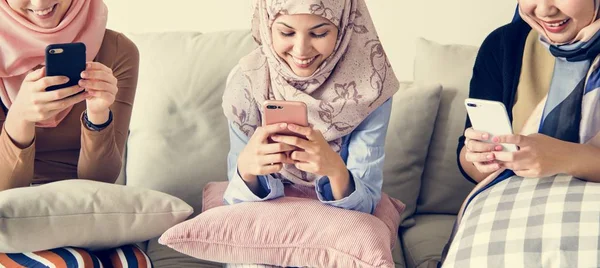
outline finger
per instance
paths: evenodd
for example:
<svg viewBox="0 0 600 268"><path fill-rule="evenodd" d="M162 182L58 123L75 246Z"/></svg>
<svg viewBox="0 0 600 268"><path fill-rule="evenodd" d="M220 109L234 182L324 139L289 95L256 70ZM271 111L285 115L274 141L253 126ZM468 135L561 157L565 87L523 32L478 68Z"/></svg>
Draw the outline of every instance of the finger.
<svg viewBox="0 0 600 268"><path fill-rule="evenodd" d="M468 162L482 162L495 160L495 157L493 153L468 153L464 155L466 156L465 157Z"/></svg>
<svg viewBox="0 0 600 268"><path fill-rule="evenodd" d="M488 133L475 130L473 128L470 128L466 129L464 134L466 138L474 140L488 140L490 136Z"/></svg>
<svg viewBox="0 0 600 268"><path fill-rule="evenodd" d="M291 159L295 161L304 162L311 162L311 156L309 153L301 151L296 151L291 154Z"/></svg>
<svg viewBox="0 0 600 268"><path fill-rule="evenodd" d="M99 91L104 91L112 93L112 94L116 94L118 88L114 85L103 81L95 80L87 80L83 79L79 81L79 86L80 86L84 88Z"/></svg>
<svg viewBox="0 0 600 268"><path fill-rule="evenodd" d="M306 172L315 174L315 172L313 172L317 169L315 169L313 164L312 163L302 162L297 162L296 164L295 162L295 167L300 170Z"/></svg>
<svg viewBox="0 0 600 268"><path fill-rule="evenodd" d="M41 92L45 91L48 87L60 85L64 84L68 82L69 82L69 78L64 76L52 76L48 77L44 77L39 79L34 82L35 84L36 89L37 92Z"/></svg>
<svg viewBox="0 0 600 268"><path fill-rule="evenodd" d="M289 126L288 124L288 129L293 132L301 135L307 138L307 140L313 141L316 140L321 133L315 130L310 127L307 127L291 124Z"/></svg>
<svg viewBox="0 0 600 268"><path fill-rule="evenodd" d="M91 70L100 70L106 72L110 74L113 74L113 70L110 68L101 63L97 62L88 62L86 65L86 71Z"/></svg>
<svg viewBox="0 0 600 268"><path fill-rule="evenodd" d="M39 99L38 97L36 102L35 100L34 103L39 104L47 102L50 102L63 99L82 91L84 89L77 85L65 88L46 92L46 91L38 93Z"/></svg>
<svg viewBox="0 0 600 268"><path fill-rule="evenodd" d="M112 84L117 84L118 81L116 77L115 77L111 74L105 71L97 70L92 70L88 71L84 71L80 74L83 79L90 80L94 80L103 81Z"/></svg>
<svg viewBox="0 0 600 268"><path fill-rule="evenodd" d="M86 91L90 97L107 100L110 102L113 102L115 98L115 95L109 92L103 91L90 90L86 90Z"/></svg>
<svg viewBox="0 0 600 268"><path fill-rule="evenodd" d="M518 135L501 135L493 138L492 141L495 143L516 144L515 145L519 146L523 145L524 142L526 142L527 138L526 136Z"/></svg>
<svg viewBox="0 0 600 268"><path fill-rule="evenodd" d="M88 93L84 92L84 93L71 97L51 102L45 104L43 109L47 111L61 111L78 103L84 100L88 97Z"/></svg>
<svg viewBox="0 0 600 268"><path fill-rule="evenodd" d="M260 165L279 164L284 162L285 160L286 162L287 157L285 154L279 153L277 154L264 155L260 157L259 156L258 162Z"/></svg>
<svg viewBox="0 0 600 268"><path fill-rule="evenodd" d="M296 149L296 147L287 144L279 143L274 143L270 144L264 144L258 147L258 154L261 155L265 155L279 153L292 151Z"/></svg>
<svg viewBox="0 0 600 268"><path fill-rule="evenodd" d="M498 161L507 162L511 162L520 161L527 157L526 156L527 152L525 151L509 152L504 151L500 152L494 152L495 157Z"/></svg>
<svg viewBox="0 0 600 268"><path fill-rule="evenodd" d="M306 151L311 151L312 147L310 142L304 139L295 136L275 135L271 137L274 141L294 146L302 149Z"/></svg>
<svg viewBox="0 0 600 268"><path fill-rule="evenodd" d="M45 70L47 69L44 67L40 68L40 69L33 71L26 75L24 81L30 82L34 82L44 77L45 77L46 73Z"/></svg>
<svg viewBox="0 0 600 268"><path fill-rule="evenodd" d="M283 167L283 165L281 164L276 164L272 165L266 165L259 168L258 176L259 175L266 175L279 172Z"/></svg>
<svg viewBox="0 0 600 268"><path fill-rule="evenodd" d="M467 149L471 152L481 153L494 151L494 150L496 146L495 144L487 143L475 140L470 140L467 144Z"/></svg>
<svg viewBox="0 0 600 268"><path fill-rule="evenodd" d="M479 171L482 173L491 173L496 171L500 169L501 167L501 165L500 164L496 162L486 163L479 163L475 162L474 164L478 171Z"/></svg>
<svg viewBox="0 0 600 268"><path fill-rule="evenodd" d="M266 142L267 138L276 133L286 129L288 124L284 123L280 123L278 124L274 124L261 127L257 128L255 135L257 135L257 139L258 137L262 143Z"/></svg>

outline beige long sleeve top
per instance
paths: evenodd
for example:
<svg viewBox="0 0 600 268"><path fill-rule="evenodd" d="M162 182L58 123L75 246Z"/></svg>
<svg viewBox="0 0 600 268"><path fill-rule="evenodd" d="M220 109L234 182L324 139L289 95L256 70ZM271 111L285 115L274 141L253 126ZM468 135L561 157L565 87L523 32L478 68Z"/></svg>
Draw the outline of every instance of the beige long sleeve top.
<svg viewBox="0 0 600 268"><path fill-rule="evenodd" d="M97 132L87 129L82 122L82 114L86 107L85 101L75 105L66 118L56 128L36 128L35 138L33 143L27 148L19 148L5 131L3 125L7 116L4 111L0 111L0 125L2 129L0 136L0 190L68 179L86 179L114 183L119 176L137 84L139 64L139 53L135 44L123 35L110 30L106 30L103 42L95 61L103 64L112 69L115 76L118 80L118 91L115 102L110 108L113 114L113 122L103 130Z"/></svg>

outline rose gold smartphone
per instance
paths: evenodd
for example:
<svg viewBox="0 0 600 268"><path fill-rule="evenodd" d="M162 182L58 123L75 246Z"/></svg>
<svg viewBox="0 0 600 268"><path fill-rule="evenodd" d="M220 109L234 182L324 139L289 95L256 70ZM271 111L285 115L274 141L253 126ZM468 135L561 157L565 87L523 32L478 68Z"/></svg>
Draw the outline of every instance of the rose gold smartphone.
<svg viewBox="0 0 600 268"><path fill-rule="evenodd" d="M263 116L262 121L264 126L281 123L293 124L307 127L308 125L307 107L305 103L296 101L288 101L266 100L262 106L262 114ZM296 136L306 138L302 136L294 133L286 129L280 134Z"/></svg>

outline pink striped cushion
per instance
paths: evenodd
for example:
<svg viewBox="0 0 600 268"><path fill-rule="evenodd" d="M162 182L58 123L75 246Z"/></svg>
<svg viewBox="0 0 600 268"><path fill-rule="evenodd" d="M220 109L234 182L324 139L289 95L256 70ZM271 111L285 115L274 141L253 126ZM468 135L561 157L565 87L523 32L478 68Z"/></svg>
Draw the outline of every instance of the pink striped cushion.
<svg viewBox="0 0 600 268"><path fill-rule="evenodd" d="M322 203L315 199L314 188L295 189L286 185L286 197L264 202L244 203L228 206L222 205L222 198L228 182L208 183L204 190L203 213L196 217L173 227L161 236L159 242L185 254L201 259L225 263L256 263L281 266L338 267L394 267L391 250L394 246L400 221L400 215L404 209L404 204L384 194L373 215L336 208Z"/></svg>

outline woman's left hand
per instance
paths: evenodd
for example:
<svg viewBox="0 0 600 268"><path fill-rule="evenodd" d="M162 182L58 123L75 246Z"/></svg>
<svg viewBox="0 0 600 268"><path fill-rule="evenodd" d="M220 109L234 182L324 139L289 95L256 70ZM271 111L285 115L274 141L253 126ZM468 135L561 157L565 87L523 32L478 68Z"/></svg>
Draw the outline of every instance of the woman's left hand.
<svg viewBox="0 0 600 268"><path fill-rule="evenodd" d="M536 133L528 136L518 135L506 135L494 137L492 141L496 143L516 144L520 149L516 152L494 152L496 160L500 161L502 166L515 172L516 175L524 177L545 177L568 172L568 165L571 152L569 143L546 135Z"/></svg>
<svg viewBox="0 0 600 268"><path fill-rule="evenodd" d="M84 88L90 95L86 101L88 119L95 124L103 124L108 121L109 115L109 108L114 103L118 89L117 84L118 80L113 74L112 70L101 63L95 62L88 62L86 65L86 69L81 75L82 79L79 81L79 85Z"/></svg>
<svg viewBox="0 0 600 268"><path fill-rule="evenodd" d="M306 139L293 136L288 136L279 134L272 137L274 141L294 146L302 150L294 151L291 155L291 159L295 161L295 165L298 169L306 172L323 176L327 176L331 178L339 178L348 173L346 166L340 155L333 150L325 139L321 132L308 127L305 127L289 124L288 129L293 132L306 137Z"/></svg>

